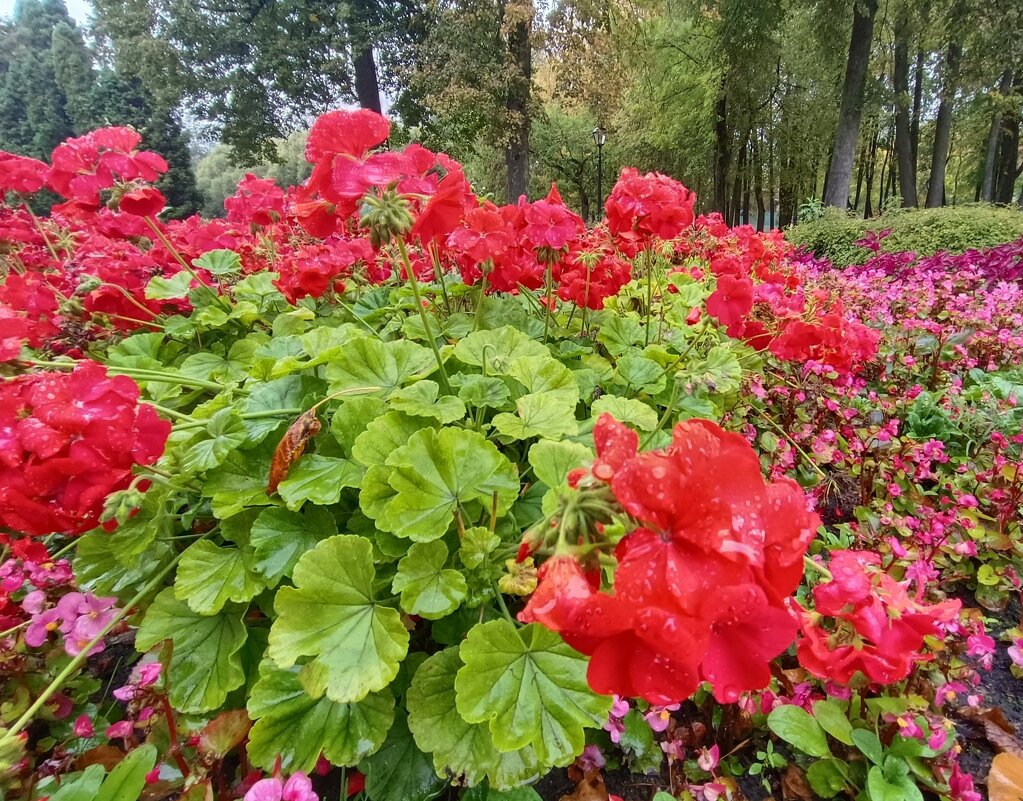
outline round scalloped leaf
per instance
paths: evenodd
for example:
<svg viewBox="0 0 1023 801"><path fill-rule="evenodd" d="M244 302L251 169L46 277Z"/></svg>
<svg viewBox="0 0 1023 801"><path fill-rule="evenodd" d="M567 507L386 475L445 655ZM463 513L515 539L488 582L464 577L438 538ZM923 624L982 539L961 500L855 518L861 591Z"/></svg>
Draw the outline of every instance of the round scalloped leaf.
<svg viewBox="0 0 1023 801"><path fill-rule="evenodd" d="M293 573L294 587L282 587L277 594L275 607L278 617L271 627L268 655L282 668L292 667L303 655L315 658L305 666L308 674L316 676L329 698L338 703L356 702L386 687L395 677L408 648L409 636L396 609L377 604L372 593L375 574L370 540L360 536L340 535L323 540L299 559Z"/></svg>

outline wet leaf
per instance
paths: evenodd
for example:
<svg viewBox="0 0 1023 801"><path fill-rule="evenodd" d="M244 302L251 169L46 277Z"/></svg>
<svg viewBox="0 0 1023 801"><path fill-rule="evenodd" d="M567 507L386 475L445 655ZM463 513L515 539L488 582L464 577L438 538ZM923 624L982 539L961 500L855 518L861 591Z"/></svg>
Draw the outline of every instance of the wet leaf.
<svg viewBox="0 0 1023 801"><path fill-rule="evenodd" d="M310 409L299 416L289 428L274 451L266 492L268 496L276 492L279 484L286 479L292 465L302 456L309 441L319 433L321 426L314 409Z"/></svg>

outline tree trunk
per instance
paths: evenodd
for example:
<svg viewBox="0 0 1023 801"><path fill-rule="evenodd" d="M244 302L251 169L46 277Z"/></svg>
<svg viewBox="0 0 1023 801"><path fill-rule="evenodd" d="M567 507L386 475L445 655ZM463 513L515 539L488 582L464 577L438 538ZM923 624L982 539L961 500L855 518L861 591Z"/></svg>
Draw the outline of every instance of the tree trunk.
<svg viewBox="0 0 1023 801"><path fill-rule="evenodd" d="M1017 168L1017 158L1020 142L1020 118L1018 110L1009 116L1002 116L1000 130L1000 142L996 170L997 179L994 194L995 202L1008 204L1012 203L1014 182L1019 174ZM1015 95L1023 84L1023 72L1016 71L1010 84L1008 93Z"/></svg>
<svg viewBox="0 0 1023 801"><path fill-rule="evenodd" d="M839 113L838 124L830 167L828 173L824 204L845 209L848 205L848 194L859 131L867 71L871 49L874 20L878 6L877 0L859 0L855 3L851 38Z"/></svg>
<svg viewBox="0 0 1023 801"><path fill-rule="evenodd" d="M913 173L916 177L918 160L918 153L923 81L925 53L919 50L916 58L914 84L913 105L910 129L910 135L912 150L912 156L914 168Z"/></svg>
<svg viewBox="0 0 1023 801"><path fill-rule="evenodd" d="M530 121L529 109L532 75L532 56L530 32L532 23L532 2L522 3L513 1L508 4L514 6L516 14L508 36L508 46L511 64L515 73L509 84L506 105L508 114L509 136L506 148L507 202L514 205L522 195L528 195L530 170L529 165Z"/></svg>
<svg viewBox="0 0 1023 801"><path fill-rule="evenodd" d="M740 217L742 209L742 183L746 162L746 146L748 133L742 137L738 151L738 159L734 173L734 177L728 217L729 224L733 226L740 224Z"/></svg>
<svg viewBox="0 0 1023 801"><path fill-rule="evenodd" d="M864 211L864 219L870 219L873 215L872 200L872 194L874 179L876 168L876 159L878 139L878 133L875 128L871 136L869 152L867 157L866 176Z"/></svg>
<svg viewBox="0 0 1023 801"><path fill-rule="evenodd" d="M944 203L945 175L950 146L953 115L953 107L957 84L958 61L961 55L961 45L953 40L949 45L946 55L940 102L935 127L935 135L926 205L929 208L941 207Z"/></svg>
<svg viewBox="0 0 1023 801"><path fill-rule="evenodd" d="M753 167L753 193L757 208L756 223L756 227L757 231L764 231L765 227L766 213L766 209L763 190L763 167L762 158L763 148L758 146L759 136L753 143L752 161Z"/></svg>
<svg viewBox="0 0 1023 801"><path fill-rule="evenodd" d="M886 195L887 182L890 180L890 174L888 174L889 162L891 151L890 143L886 143L884 156L881 169L879 185L878 212L883 214Z"/></svg>
<svg viewBox="0 0 1023 801"><path fill-rule="evenodd" d="M915 207L918 203L916 184L916 169L910 117L908 42L908 22L904 11L896 21L893 78L893 86L895 94L895 146L898 166L899 186L903 207Z"/></svg>
<svg viewBox="0 0 1023 801"><path fill-rule="evenodd" d="M715 106L715 137L714 160L714 188L713 209L719 212L724 216L727 212L727 179L730 157L730 140L727 122L727 100L722 82Z"/></svg>
<svg viewBox="0 0 1023 801"><path fill-rule="evenodd" d="M980 200L987 202L993 202L995 194L996 170L999 152L999 146L1002 130L1002 114L1000 106L996 106L988 133L980 195ZM1010 91L1012 84L1012 74L1010 70L1006 70L1000 79L997 90L999 96L1004 97Z"/></svg>
<svg viewBox="0 0 1023 801"><path fill-rule="evenodd" d="M354 0L352 5L353 23L351 34L356 95L360 107L381 113L382 109L378 80L372 46L372 38L369 33L371 5L371 0Z"/></svg>
<svg viewBox="0 0 1023 801"><path fill-rule="evenodd" d="M862 186L864 176L865 158L865 147L860 150L857 168L856 183L855 193L852 206L853 210L858 210L860 202Z"/></svg>

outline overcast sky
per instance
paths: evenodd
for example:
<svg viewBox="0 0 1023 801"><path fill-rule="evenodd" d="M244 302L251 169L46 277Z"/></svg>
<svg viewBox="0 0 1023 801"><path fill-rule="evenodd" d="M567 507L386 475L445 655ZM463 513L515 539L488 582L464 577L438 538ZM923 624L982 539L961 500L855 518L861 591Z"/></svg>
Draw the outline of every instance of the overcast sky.
<svg viewBox="0 0 1023 801"><path fill-rule="evenodd" d="M78 22L83 23L87 20L91 10L91 3L87 0L65 0L65 3L71 16ZM17 0L0 0L0 16L7 17L12 17Z"/></svg>

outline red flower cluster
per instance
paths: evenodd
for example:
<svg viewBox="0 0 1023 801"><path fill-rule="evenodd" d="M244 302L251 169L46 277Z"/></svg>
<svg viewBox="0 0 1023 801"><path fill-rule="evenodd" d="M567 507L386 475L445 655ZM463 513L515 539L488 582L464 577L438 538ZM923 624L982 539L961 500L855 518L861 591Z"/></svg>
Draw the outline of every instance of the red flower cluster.
<svg viewBox="0 0 1023 801"><path fill-rule="evenodd" d="M264 179L247 172L244 177L238 184L235 194L225 199L224 203L228 220L233 223L261 225L269 225L284 217L285 211L285 192L270 178Z"/></svg>
<svg viewBox="0 0 1023 801"><path fill-rule="evenodd" d="M693 209L696 195L675 179L656 172L641 175L635 168L624 168L619 179L605 202L605 212L610 230L615 236L622 251L631 257L641 250L649 248L655 239L667 241L677 237L694 222Z"/></svg>
<svg viewBox="0 0 1023 801"><path fill-rule="evenodd" d="M101 190L111 188L118 182L126 183L137 180L153 182L169 168L162 156L150 151L138 151L141 135L132 129L124 127L111 127L95 130L85 135L67 140L55 148L52 154L48 182L50 187L67 199L91 206L99 206Z"/></svg>
<svg viewBox="0 0 1023 801"><path fill-rule="evenodd" d="M0 151L0 196L9 191L29 194L37 192L46 184L49 167L43 162L4 151Z"/></svg>
<svg viewBox="0 0 1023 801"><path fill-rule="evenodd" d="M103 366L89 361L78 364L71 373L43 373L24 375L0 384L0 526L35 536L53 533L79 534L96 526L107 495L130 485L135 464L153 464L161 455L172 426L159 418L151 406L138 403L139 389L131 379L122 376L110 377Z"/></svg>
<svg viewBox="0 0 1023 801"><path fill-rule="evenodd" d="M852 373L876 356L880 333L846 317L841 302L820 291L807 298L798 277L786 261L793 250L778 231L759 233L749 226L728 229L717 214L697 219L695 234L680 246L683 253L693 253L708 261L717 285L707 300L706 312L725 326L729 336L744 340L759 350L767 349L779 359L801 363L814 362L843 375Z"/></svg>
<svg viewBox="0 0 1023 801"><path fill-rule="evenodd" d="M554 276L559 283L557 296L564 301L572 301L579 306L597 310L603 309L606 298L616 295L632 278L632 264L617 255L610 243L604 242L599 228L590 234L583 238L567 255L556 268Z"/></svg>
<svg viewBox="0 0 1023 801"><path fill-rule="evenodd" d="M617 545L613 593L596 592L580 565L568 557L556 557L544 566L539 587L519 619L558 630L570 645L591 657L588 679L595 692L642 697L654 704L669 704L688 698L704 680L712 684L716 699L734 703L742 691L761 688L770 681L769 662L793 642L797 625L784 603L803 577L802 558L820 523L816 515L807 510L805 495L788 479L765 484L756 454L742 436L724 431L708 420L683 421L675 429L671 446L664 451L638 453L638 435L605 413L593 431L598 455L591 475L607 482L620 505L640 524Z"/></svg>
<svg viewBox="0 0 1023 801"><path fill-rule="evenodd" d="M801 610L802 632L797 648L800 664L816 676L846 685L858 671L878 684L891 684L907 677L915 664L928 659L921 651L925 636L940 634L939 626L955 620L961 607L961 601L951 600L936 604L925 604L918 595L910 596L907 582L898 582L880 569L880 556L872 552L832 551L829 567L834 579L813 589L814 610Z"/></svg>
<svg viewBox="0 0 1023 801"><path fill-rule="evenodd" d="M372 262L375 254L366 238L346 239L332 237L322 243L308 244L296 249L281 265L278 279L274 283L291 304L303 297L322 297L330 287L340 291L344 288L341 279L350 275L355 264Z"/></svg>

